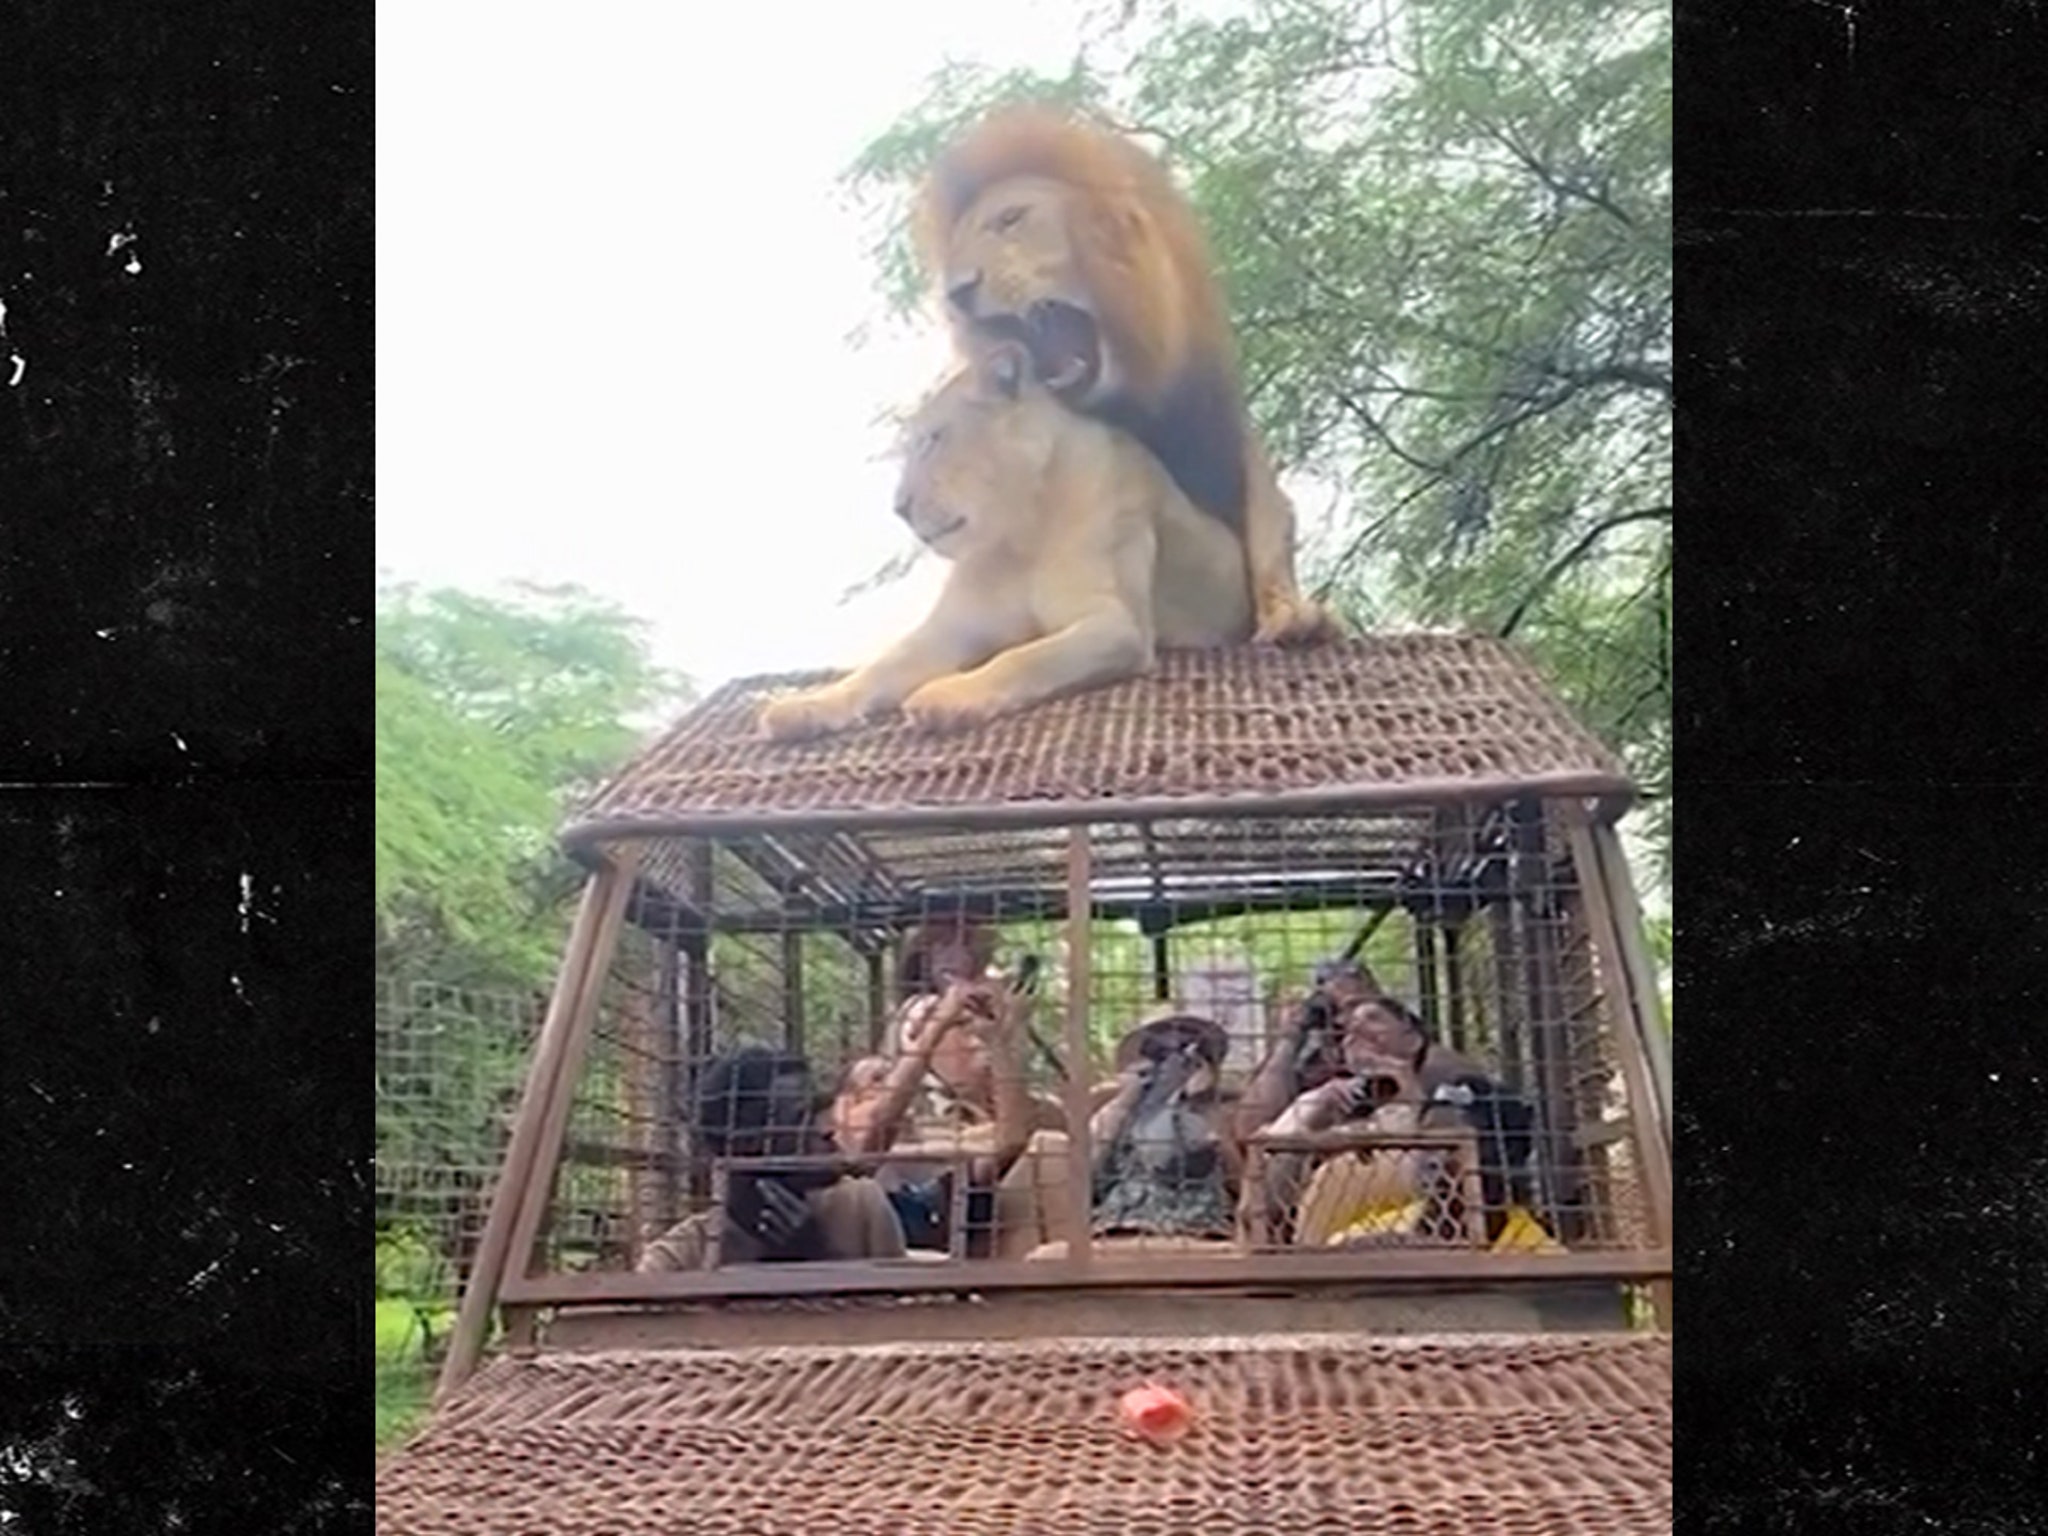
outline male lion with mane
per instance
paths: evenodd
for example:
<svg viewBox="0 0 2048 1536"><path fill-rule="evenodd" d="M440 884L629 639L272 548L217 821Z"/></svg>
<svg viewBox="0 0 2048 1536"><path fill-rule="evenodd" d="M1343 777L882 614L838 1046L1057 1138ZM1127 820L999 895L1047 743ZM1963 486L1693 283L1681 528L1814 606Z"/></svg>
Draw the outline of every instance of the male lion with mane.
<svg viewBox="0 0 2048 1536"><path fill-rule="evenodd" d="M939 388L910 420L896 509L922 542L953 564L934 609L923 623L878 658L829 685L768 701L760 725L772 739L797 739L837 731L896 708L921 729L943 730L967 727L1066 692L1139 674L1152 666L1156 646L1199 647L1244 642L1254 620L1242 544L1220 522L1198 511L1148 450L1122 430L1067 409L1037 377L1022 345L995 343Z"/></svg>
<svg viewBox="0 0 2048 1536"><path fill-rule="evenodd" d="M940 287L959 350L967 360L992 340L1013 339L1030 349L1039 378L1071 408L1128 430L1154 453L1193 504L1230 529L1244 544L1252 586L1256 639L1281 643L1311 642L1339 632L1333 616L1299 591L1294 566L1294 514L1249 419L1224 297L1198 216L1157 159L1118 133L1046 106L998 109L952 143L937 159L918 208L914 235L925 269Z"/></svg>

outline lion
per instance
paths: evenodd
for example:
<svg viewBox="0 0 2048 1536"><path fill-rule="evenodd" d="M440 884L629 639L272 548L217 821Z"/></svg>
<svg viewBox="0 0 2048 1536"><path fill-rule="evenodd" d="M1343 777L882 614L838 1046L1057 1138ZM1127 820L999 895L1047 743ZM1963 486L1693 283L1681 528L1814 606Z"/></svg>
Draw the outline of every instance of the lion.
<svg viewBox="0 0 2048 1536"><path fill-rule="evenodd" d="M965 728L1063 693L1140 674L1152 666L1157 646L1204 647L1243 643L1253 634L1254 617L1243 545L1221 522L1198 511L1150 451L1123 430L1068 409L1039 378L1021 342L985 346L916 411L905 428L906 458L895 507L923 543L952 564L933 611L917 628L874 660L829 685L770 700L759 718L764 734L785 741L835 732L896 708L916 727L937 731Z"/></svg>
<svg viewBox="0 0 2048 1536"><path fill-rule="evenodd" d="M1152 450L1193 504L1220 521L1244 542L1253 588L1257 640L1304 643L1341 632L1331 613L1299 591L1294 566L1295 515L1251 422L1224 297L1198 216L1158 160L1120 134L1046 106L1012 106L989 115L940 153L919 201L912 232L925 270L936 279L958 348L965 359L994 338L1022 341L1051 392L1076 410L1126 429Z"/></svg>

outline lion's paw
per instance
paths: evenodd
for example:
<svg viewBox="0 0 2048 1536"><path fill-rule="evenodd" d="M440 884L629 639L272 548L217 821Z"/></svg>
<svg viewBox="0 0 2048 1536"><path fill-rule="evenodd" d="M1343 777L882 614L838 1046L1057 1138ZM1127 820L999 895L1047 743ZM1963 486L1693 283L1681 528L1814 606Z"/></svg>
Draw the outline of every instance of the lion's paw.
<svg viewBox="0 0 2048 1536"><path fill-rule="evenodd" d="M831 687L774 699L765 704L758 715L761 734L772 740L791 741L808 739L848 729L859 722L861 715L853 701Z"/></svg>
<svg viewBox="0 0 2048 1536"><path fill-rule="evenodd" d="M1254 638L1256 643L1289 647L1304 646L1342 638L1346 632L1345 626L1329 609L1305 596L1289 595L1270 599L1260 610Z"/></svg>
<svg viewBox="0 0 2048 1536"><path fill-rule="evenodd" d="M903 716L917 729L933 732L957 731L982 723L999 712L999 702L981 686L964 675L953 675L928 682L911 694L902 707Z"/></svg>

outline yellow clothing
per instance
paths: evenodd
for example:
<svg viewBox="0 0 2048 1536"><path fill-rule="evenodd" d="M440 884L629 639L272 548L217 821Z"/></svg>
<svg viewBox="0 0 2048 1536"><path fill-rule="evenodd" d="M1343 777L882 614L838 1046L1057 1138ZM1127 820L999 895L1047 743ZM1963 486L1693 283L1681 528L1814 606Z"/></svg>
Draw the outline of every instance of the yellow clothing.
<svg viewBox="0 0 2048 1536"><path fill-rule="evenodd" d="M1564 1253L1566 1248L1545 1230L1539 1221L1525 1207L1515 1206L1508 1209L1503 1230L1490 1246L1493 1252L1518 1251L1541 1253Z"/></svg>
<svg viewBox="0 0 2048 1536"><path fill-rule="evenodd" d="M1316 1170L1302 1199L1297 1224L1297 1242L1305 1246L1333 1246L1364 1237L1412 1232L1427 1214L1428 1201L1414 1197L1414 1160L1419 1154L1379 1151L1364 1159L1351 1156L1331 1157ZM1566 1251L1528 1208L1518 1205L1508 1208L1501 1232L1488 1246L1494 1252L1560 1253Z"/></svg>
<svg viewBox="0 0 2048 1536"><path fill-rule="evenodd" d="M1397 1202L1358 1208L1352 1212L1347 1223L1324 1239L1326 1245L1338 1245L1354 1239L1376 1235L1411 1231L1424 1215L1426 1204L1420 1200L1403 1203Z"/></svg>

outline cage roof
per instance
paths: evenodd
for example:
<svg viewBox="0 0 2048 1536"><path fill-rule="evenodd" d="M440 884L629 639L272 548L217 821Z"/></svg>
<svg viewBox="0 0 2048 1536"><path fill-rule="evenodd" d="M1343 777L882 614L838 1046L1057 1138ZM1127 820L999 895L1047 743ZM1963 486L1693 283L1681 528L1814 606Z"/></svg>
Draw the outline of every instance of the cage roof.
<svg viewBox="0 0 2048 1536"><path fill-rule="evenodd" d="M1569 713L1519 649L1493 638L1455 633L1368 637L1298 650L1247 647L1162 653L1152 674L1053 701L961 734L930 736L892 718L814 743L773 743L758 735L755 716L763 700L837 675L817 672L743 678L717 689L640 753L590 799L564 830L565 843L578 851L613 838L760 829L942 822L958 826L1051 825L1076 821L1425 805L1533 794L1597 797L1616 815L1631 791L1619 760Z"/></svg>
<svg viewBox="0 0 2048 1536"><path fill-rule="evenodd" d="M1090 1343L1085 1341L704 1352L625 1351L502 1359L483 1370L410 1442L377 1468L377 1530L399 1536L445 1536L482 1531L773 1533L815 1530L907 1536L1114 1536L1171 1531L1344 1533L1455 1530L1486 1536L1531 1532L1642 1536L1671 1530L1670 1343L1664 1336L1400 1338L1306 1336ZM1169 1448L1138 1445L1120 1429L1113 1406L1121 1392L1148 1379L1173 1385L1195 1408L1189 1437Z"/></svg>

